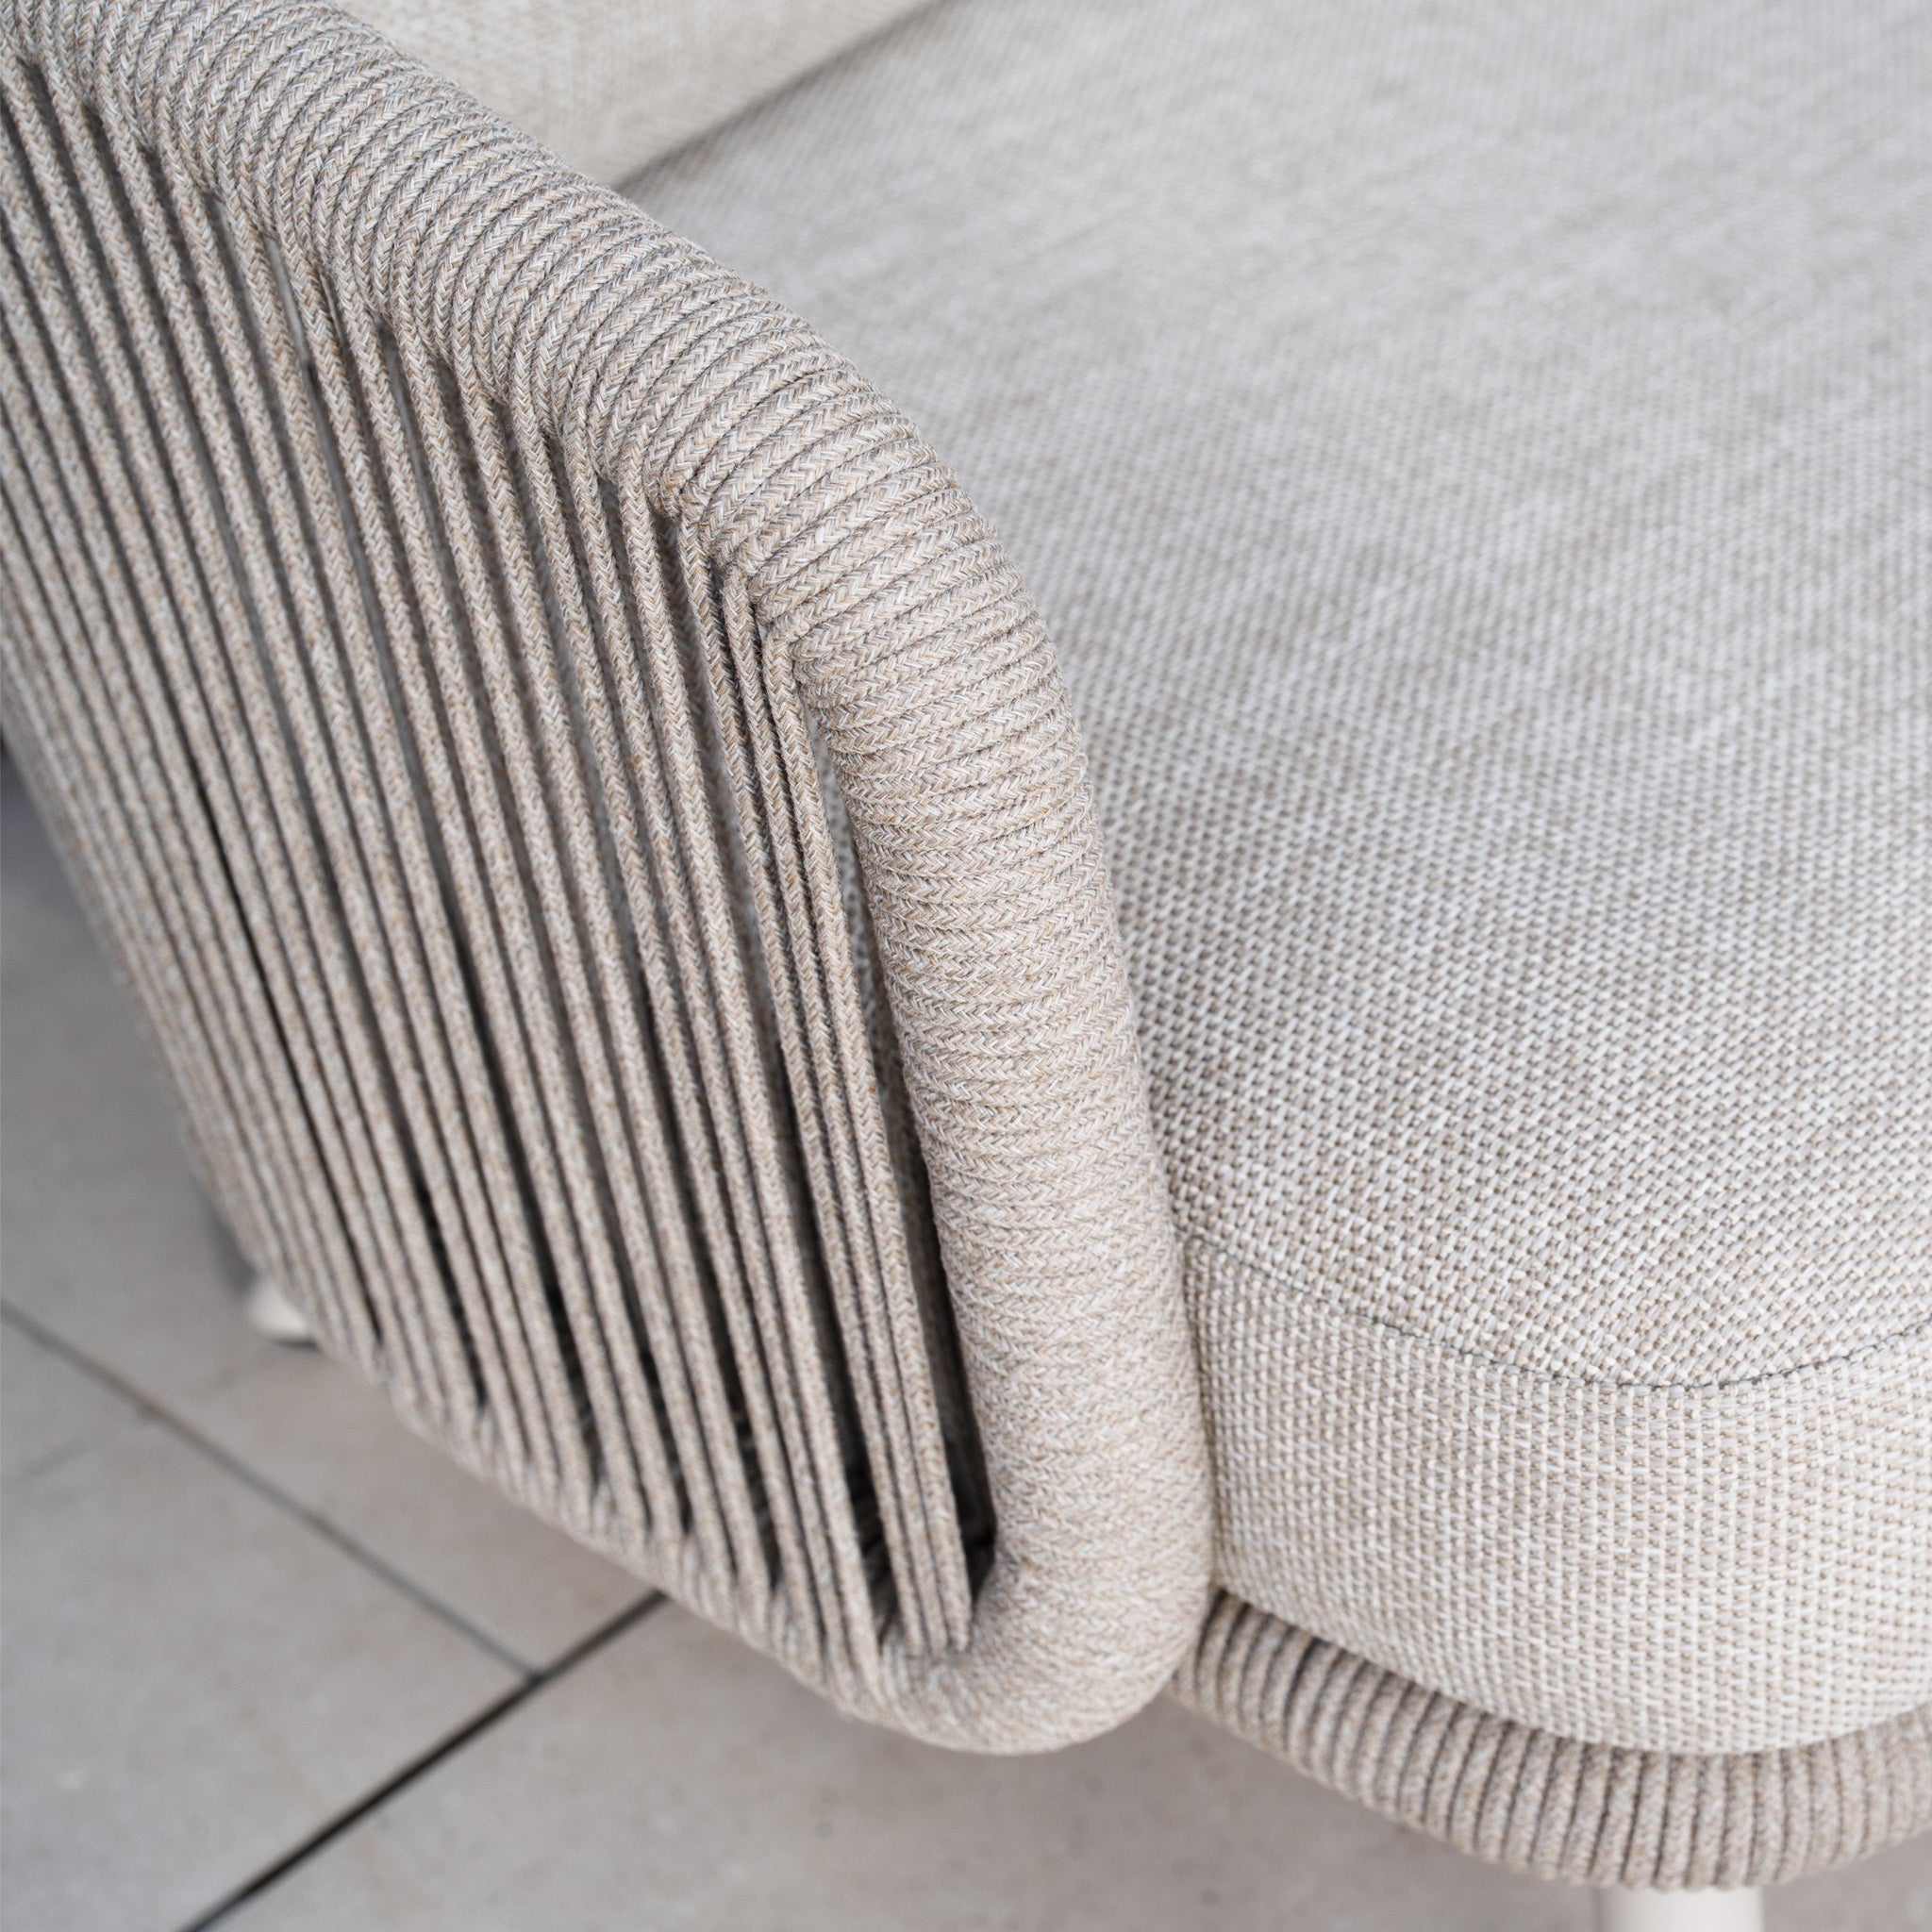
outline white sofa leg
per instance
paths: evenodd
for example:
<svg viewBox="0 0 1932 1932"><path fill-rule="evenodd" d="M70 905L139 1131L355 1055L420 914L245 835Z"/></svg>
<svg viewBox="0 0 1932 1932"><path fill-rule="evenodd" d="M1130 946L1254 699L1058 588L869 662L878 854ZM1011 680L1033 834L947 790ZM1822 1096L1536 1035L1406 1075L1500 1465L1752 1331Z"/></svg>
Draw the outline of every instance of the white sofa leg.
<svg viewBox="0 0 1932 1932"><path fill-rule="evenodd" d="M311 1344L315 1339L314 1332L307 1318L271 1275L258 1273L246 1290L243 1302L244 1316L251 1328L267 1339L288 1345Z"/></svg>
<svg viewBox="0 0 1932 1932"><path fill-rule="evenodd" d="M1763 1932L1762 1893L1757 1889L1657 1890L1607 1888L1597 1890L1597 1932Z"/></svg>

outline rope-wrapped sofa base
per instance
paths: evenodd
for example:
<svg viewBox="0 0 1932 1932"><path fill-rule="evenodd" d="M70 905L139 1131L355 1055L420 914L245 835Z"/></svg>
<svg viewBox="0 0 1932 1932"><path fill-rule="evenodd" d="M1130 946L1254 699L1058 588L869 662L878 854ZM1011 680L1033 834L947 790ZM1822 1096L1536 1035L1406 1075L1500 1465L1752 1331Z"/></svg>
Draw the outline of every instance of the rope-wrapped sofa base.
<svg viewBox="0 0 1932 1932"><path fill-rule="evenodd" d="M1779 1882L1870 1856L1932 1826L1932 1706L1848 1735L1801 1747L1725 1755L1677 1754L1586 1743L1493 1715L1416 1683L1222 1591L1209 1613L1195 1652L1170 1688L1177 1701L1346 1796L1464 1851L1538 1876L1596 1885L1660 1889L1756 1886Z"/></svg>

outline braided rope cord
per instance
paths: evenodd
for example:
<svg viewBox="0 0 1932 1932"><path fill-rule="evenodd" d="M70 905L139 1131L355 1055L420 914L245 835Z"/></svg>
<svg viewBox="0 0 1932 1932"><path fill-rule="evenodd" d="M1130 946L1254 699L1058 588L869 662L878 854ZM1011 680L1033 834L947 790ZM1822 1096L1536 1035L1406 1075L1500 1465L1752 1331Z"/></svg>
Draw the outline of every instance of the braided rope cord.
<svg viewBox="0 0 1932 1932"><path fill-rule="evenodd" d="M1582 1741L1489 1713L1318 1638L1224 1591L1218 1592L1195 1649L1171 1687L1177 1701L1352 1799L1469 1853L1539 1876L1603 1886L1663 1889L1771 1885L1871 1855L1932 1827L1932 1707L1922 1707L1857 1732L1799 1746L1730 1754L1676 1753Z"/></svg>
<svg viewBox="0 0 1932 1932"><path fill-rule="evenodd" d="M910 428L791 316L613 196L592 188L331 8L307 0L11 0L0 9L0 489L8 725L92 911L149 1021L209 1185L249 1249L311 1312L325 1344L461 1462L773 1656L851 1710L956 1746L1036 1749L1104 1729L1155 1694L1197 1628L1209 1560L1206 1457L1169 1223L1078 739L1047 641L998 547Z"/></svg>

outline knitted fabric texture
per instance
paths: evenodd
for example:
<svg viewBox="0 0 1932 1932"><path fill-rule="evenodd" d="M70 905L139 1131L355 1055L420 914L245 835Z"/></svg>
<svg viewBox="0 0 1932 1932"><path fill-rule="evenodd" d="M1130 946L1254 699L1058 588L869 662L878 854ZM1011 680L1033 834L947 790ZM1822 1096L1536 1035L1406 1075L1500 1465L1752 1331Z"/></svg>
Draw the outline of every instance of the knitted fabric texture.
<svg viewBox="0 0 1932 1932"><path fill-rule="evenodd" d="M347 10L368 22L437 74L458 84L593 179L614 183L922 4L924 0L347 0Z"/></svg>
<svg viewBox="0 0 1932 1932"><path fill-rule="evenodd" d="M1931 42L1921 8L1622 0L1586 10L1268 0L976 0L923 15L633 184L641 202L806 312L923 424L1007 541L1057 640L1091 758L1188 1270L1220 1491L1219 1582L1264 1610L1465 1705L1553 1736L1676 1755L1781 1751L1880 1726L1932 1699L1932 513Z"/></svg>
<svg viewBox="0 0 1932 1932"><path fill-rule="evenodd" d="M5 8L4 467L8 705L39 793L173 1071L207 1177L253 1253L312 1314L327 1345L459 1459L865 1715L962 1747L1035 1749L1104 1729L1157 1692L1197 1627L1209 1557L1206 1468L1191 1357L1097 834L1070 711L1040 625L991 537L909 428L791 316L325 6L93 1Z"/></svg>
<svg viewBox="0 0 1932 1932"><path fill-rule="evenodd" d="M1931 891L1913 45L1900 14L1626 2L1586 22L1485 7L1309 8L1294 32L1259 0L942 8L818 75L648 176L637 191L856 348L968 466L1056 625L1094 761L1205 1376L1226 1588L1175 1688L1199 1708L1342 1789L1471 1850L1561 1876L1684 1884L1797 1874L1879 1847L1928 1822ZM375 1372L423 1427L849 1706L948 1740L1014 1748L1097 1727L1186 1643L1205 1569L1202 1458L1080 752L1038 626L924 445L790 314L598 196L317 8L28 8L23 32L56 124L37 146L14 83L23 181L9 696L41 787L167 1047L205 1159L244 1223L250 1185L345 1258L307 1268L374 1307ZM196 644L143 505L142 435L192 476L220 459L140 395L199 316L146 334L92 229L203 186L268 379L312 382L326 477L291 484L271 552L321 584L342 704L281 640ZM516 1202L546 1143L560 1206L525 1208L538 1253L577 1245L590 1289L510 1291L532 1380L592 1408L579 1344L610 1365L606 1426L581 1424L591 1507L554 1494L495 1435L456 1260L406 1253L411 1213L441 1234L384 1028L438 903L500 1113ZM625 1082L625 987L681 1187L760 1138L738 1124L761 1091L790 1222L653 1197L646 1098ZM246 902L251 833L225 748L259 742L311 820L316 884ZM315 551L341 449L423 508L421 559L386 508L348 542L351 568ZM719 1340L732 1267L795 1256L807 1310ZM433 732L336 609L369 599L371 633L426 675ZM407 796L440 895L377 877ZM345 1041L331 1062L275 1067L288 1014ZM477 734L437 805L435 748L465 700ZM254 470L305 460L224 400ZM495 868L468 789L488 770L505 814ZM654 1247L682 1212L698 1310ZM510 997L470 991L468 947L495 948ZM717 1478L693 1506L688 1470L741 1460L744 1513ZM196 724L191 705L227 678L239 723ZM785 1447L782 1411L816 1406L821 1449ZM641 1447L658 1419L670 1493L654 1499ZM763 1490L802 1497L794 1560ZM679 913L662 876L716 865ZM245 386L240 352L208 358L223 391Z"/></svg>

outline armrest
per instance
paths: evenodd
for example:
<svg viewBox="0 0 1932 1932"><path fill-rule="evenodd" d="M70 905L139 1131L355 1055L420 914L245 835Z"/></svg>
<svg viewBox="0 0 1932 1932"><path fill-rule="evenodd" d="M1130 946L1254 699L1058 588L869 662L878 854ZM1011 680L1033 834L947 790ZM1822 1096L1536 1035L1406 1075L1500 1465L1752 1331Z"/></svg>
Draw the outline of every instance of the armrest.
<svg viewBox="0 0 1932 1932"><path fill-rule="evenodd" d="M1042 627L994 540L910 426L791 315L325 5L254 0L8 1L4 490L12 726L162 1048L231 1218L342 1356L450 1453L868 1717L969 1749L1042 1749L1105 1729L1155 1694L1189 1646L1207 1599L1211 1513L1198 1389L1100 842L1072 712ZM951 1322L992 1515L976 1576L965 1434L941 1412ZM919 1254L928 1197L944 1288L922 1308ZM893 1129L899 1068L917 1146Z"/></svg>

